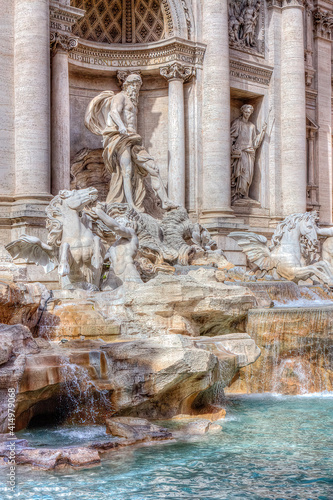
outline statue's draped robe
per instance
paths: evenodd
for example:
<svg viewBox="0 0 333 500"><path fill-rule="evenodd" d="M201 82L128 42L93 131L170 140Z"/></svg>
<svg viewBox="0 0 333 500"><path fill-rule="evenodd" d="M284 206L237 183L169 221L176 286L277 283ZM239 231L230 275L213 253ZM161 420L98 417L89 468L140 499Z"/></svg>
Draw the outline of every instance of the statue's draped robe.
<svg viewBox="0 0 333 500"><path fill-rule="evenodd" d="M109 193L106 201L109 203L127 203L123 186L123 175L120 165L120 157L127 148L131 153L132 161L136 168L133 168L131 181L133 198L136 207L140 208L144 199L146 193L143 179L148 173L145 167L145 163L153 158L147 153L142 145L142 139L140 135L136 134L124 135L119 133L118 129L111 117L111 104L114 93L111 91L104 91L92 100L87 110L85 118L85 125L92 133L103 136L103 158L105 165L111 176Z"/></svg>
<svg viewBox="0 0 333 500"><path fill-rule="evenodd" d="M255 158L255 150L259 147L262 141L263 133L257 134L255 125L249 121L245 122L241 116L232 122L231 129L231 138L232 148L241 151L241 154L239 158L232 158L232 189L234 198L248 197L249 191L253 178ZM247 151L248 148L253 148L254 151Z"/></svg>

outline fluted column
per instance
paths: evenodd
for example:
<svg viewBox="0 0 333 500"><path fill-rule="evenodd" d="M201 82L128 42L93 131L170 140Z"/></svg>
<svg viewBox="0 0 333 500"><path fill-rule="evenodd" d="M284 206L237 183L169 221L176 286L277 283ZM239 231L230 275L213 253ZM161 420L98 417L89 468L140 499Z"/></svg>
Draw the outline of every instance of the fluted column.
<svg viewBox="0 0 333 500"><path fill-rule="evenodd" d="M282 185L282 215L286 216L292 213L306 211L306 112L305 89L304 39L303 18L303 0L282 0L281 69L281 131L282 138L281 163Z"/></svg>
<svg viewBox="0 0 333 500"><path fill-rule="evenodd" d="M64 35L57 33L51 33L52 61L51 111L51 120L52 128L51 145L52 157L51 155L52 194L55 195L61 190L70 188L70 114L69 91L68 52L78 45L76 37Z"/></svg>
<svg viewBox="0 0 333 500"><path fill-rule="evenodd" d="M50 94L49 51L49 0L15 0L15 32L14 49L15 65L14 69L15 87L15 142L16 146L15 163L15 193L19 198L42 196L49 194L50 190Z"/></svg>
<svg viewBox="0 0 333 500"><path fill-rule="evenodd" d="M229 60L228 13L228 2L219 0L203 0L203 11L202 32L203 42L207 44L204 62L202 86L203 90L202 135L203 153L202 190L202 221L214 224L217 218L232 215L231 204L231 194L230 137L230 93Z"/></svg>
<svg viewBox="0 0 333 500"><path fill-rule="evenodd" d="M318 8L314 12L314 24L316 56L317 90L318 90L317 101L317 124L319 127L317 135L316 154L316 164L319 166L318 171L318 179L320 214L320 219L321 223L332 224L332 147L331 112L330 114L332 96L331 83L332 35L333 17L326 12Z"/></svg>
<svg viewBox="0 0 333 500"><path fill-rule="evenodd" d="M169 84L168 89L168 195L170 199L181 206L185 206L185 191L186 187L185 170L185 138L184 95L183 83L191 78L194 70L190 67L185 67L178 63L160 68L161 75L167 79Z"/></svg>

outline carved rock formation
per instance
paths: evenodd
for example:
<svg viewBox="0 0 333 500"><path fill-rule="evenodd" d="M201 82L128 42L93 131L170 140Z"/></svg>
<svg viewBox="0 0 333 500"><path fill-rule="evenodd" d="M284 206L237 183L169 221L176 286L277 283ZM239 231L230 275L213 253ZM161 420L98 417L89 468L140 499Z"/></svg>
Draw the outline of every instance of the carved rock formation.
<svg viewBox="0 0 333 500"><path fill-rule="evenodd" d="M21 324L33 328L37 323L41 315L42 310L45 306L46 300L50 297L50 293L45 286L39 283L27 284L24 283L0 282L0 323L8 324L10 325Z"/></svg>
<svg viewBox="0 0 333 500"><path fill-rule="evenodd" d="M216 275L220 271L212 269L191 270L187 275L169 275L161 273L146 283L128 283L124 286L113 291L96 293L78 292L74 295L67 292L55 291L53 300L48 303L48 307L39 324L39 335L52 340L79 338L81 334L91 339L100 337L105 340L111 340L116 335L124 335L159 336L170 333L177 333L194 336L238 332L244 331L244 322L248 310L256 306L256 299L250 291L243 287L231 286L217 281Z"/></svg>
<svg viewBox="0 0 333 500"><path fill-rule="evenodd" d="M102 341L73 341L58 345L53 343L41 347L40 351L27 356L23 354L11 359L0 367L1 408L0 417L0 432L7 432L7 388L16 388L16 431L26 427L31 420L45 414L74 422L104 422L106 415L133 416L148 418L171 417L178 414L208 413L211 409L211 392L216 383L221 388L227 385L244 362L238 355L225 350L220 344L217 357L212 351L211 346L206 349L205 345L198 347L192 339L179 335L165 335L160 338L125 340L121 342L106 343ZM89 406L93 399L94 411L90 413ZM238 339L238 343L244 342L244 338ZM65 413L58 411L66 409Z"/></svg>

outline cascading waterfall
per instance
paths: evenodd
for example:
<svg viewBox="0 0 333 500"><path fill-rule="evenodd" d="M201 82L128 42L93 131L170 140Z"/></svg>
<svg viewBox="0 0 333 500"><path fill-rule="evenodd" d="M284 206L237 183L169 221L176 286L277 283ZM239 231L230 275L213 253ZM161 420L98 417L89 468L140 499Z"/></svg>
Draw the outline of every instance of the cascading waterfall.
<svg viewBox="0 0 333 500"><path fill-rule="evenodd" d="M333 383L332 359L333 345L333 304L332 306L297 308L284 307L278 308L250 310L248 320L247 331L261 349L262 353L258 361L253 365L244 370L244 381L247 392L269 392L289 394L299 394L313 392L332 391Z"/></svg>
<svg viewBox="0 0 333 500"><path fill-rule="evenodd" d="M248 314L247 332L261 349L261 355L255 364L241 370L240 377L227 392L239 392L258 393L269 392L287 394L302 394L329 391L333 390L333 307L332 292L319 285L303 285L299 286L292 282L259 281L241 284L251 289L257 298L259 303L271 302L274 307L268 307L250 310Z"/></svg>
<svg viewBox="0 0 333 500"><path fill-rule="evenodd" d="M92 379L87 369L71 362L68 357L63 357L62 360L61 370L63 390L61 392L61 406L63 405L68 412L67 419L72 422L83 424L91 423L96 424L105 420L105 416L111 412L111 404L108 395L108 391L101 390L98 386Z"/></svg>

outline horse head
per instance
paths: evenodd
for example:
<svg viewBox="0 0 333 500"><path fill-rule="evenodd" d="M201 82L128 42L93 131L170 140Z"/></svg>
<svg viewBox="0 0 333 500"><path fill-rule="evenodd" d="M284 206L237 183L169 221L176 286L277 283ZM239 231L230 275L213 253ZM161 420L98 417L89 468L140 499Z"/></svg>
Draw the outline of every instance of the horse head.
<svg viewBox="0 0 333 500"><path fill-rule="evenodd" d="M73 190L70 191L66 190L60 191L58 196L63 200L63 204L65 204L71 209L76 211L80 211L88 205L96 201L98 197L98 192L96 188L92 187L85 188L87 189Z"/></svg>
<svg viewBox="0 0 333 500"><path fill-rule="evenodd" d="M46 222L46 226L49 232L48 237L48 244L58 246L61 244L62 235L65 213L68 208L76 212L80 212L88 205L96 201L98 197L98 193L97 189L93 187L89 187L89 188L77 190L63 190L59 191L59 194L54 197L46 209L47 218Z"/></svg>

